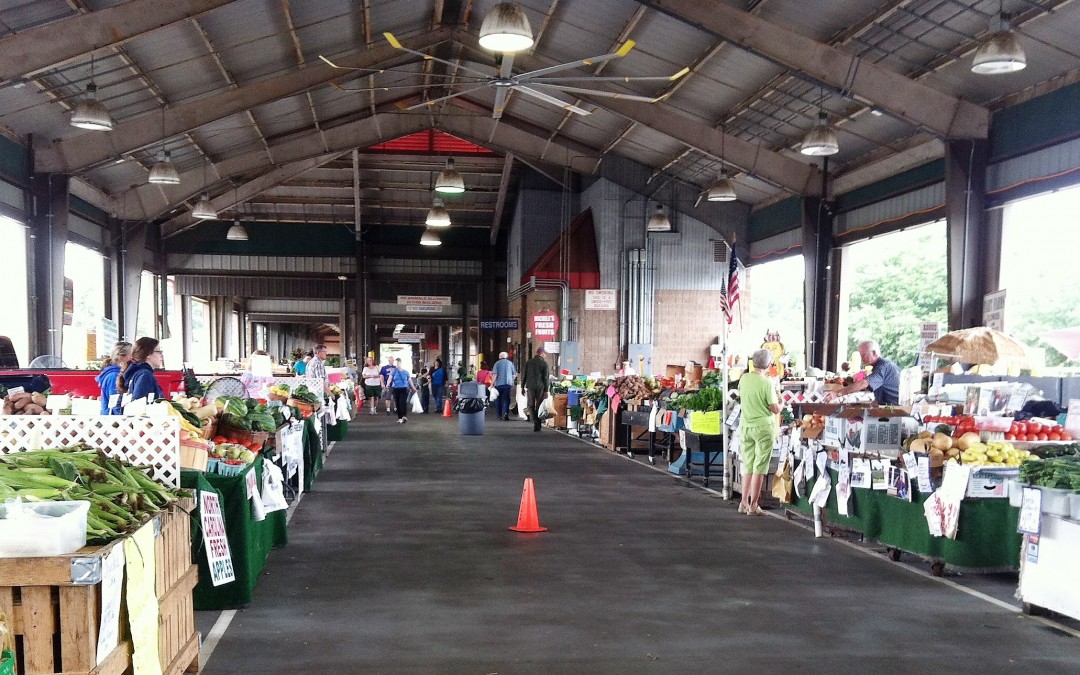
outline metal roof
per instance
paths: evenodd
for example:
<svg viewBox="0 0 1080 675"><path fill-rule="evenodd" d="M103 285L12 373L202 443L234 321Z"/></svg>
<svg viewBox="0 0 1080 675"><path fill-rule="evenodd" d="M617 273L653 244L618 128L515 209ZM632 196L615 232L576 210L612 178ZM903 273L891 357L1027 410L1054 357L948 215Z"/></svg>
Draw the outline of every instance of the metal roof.
<svg viewBox="0 0 1080 675"><path fill-rule="evenodd" d="M496 0L182 0L165 7L150 0L9 0L0 11L0 127L15 139L35 138L37 170L71 173L100 192L102 205L124 218L163 220L165 234L193 225L188 212L204 188L223 214L347 221L354 217L353 192L359 194L362 217L369 222L419 223L433 195L427 190L446 158L442 155L400 157L366 151L370 145L434 127L488 147L499 156L474 163L458 157L458 167L472 191L447 203L461 212L454 223L489 228L496 209L506 153L557 177L569 161L578 173L591 173L609 152L646 164L655 174L705 189L723 167L732 171L740 200L757 206L800 191L807 164L821 165L797 153L799 141L824 108L839 137L841 152L829 160L830 175L849 187L878 174L873 165L911 147L954 134L979 133L979 120L956 130L933 115L951 101L979 115L1027 94L1073 80L1080 61L1080 3L1064 0L1007 0L1003 3L1027 53L1028 68L1010 75L982 76L970 72L970 56L995 25L999 0L731 0L710 5L708 13L694 0L520 0L538 43L515 58L513 74L612 52L629 39L637 43L625 57L561 72L559 76L606 77L668 76L689 67L690 73L673 81L571 83L593 93L552 92L552 97L593 112L582 116L512 89L501 121L490 121L497 88L483 78L497 76L500 58L477 47L480 22ZM98 94L117 126L111 134L70 127L70 112L84 96L92 71ZM144 184L163 142L183 178L181 186L163 188ZM598 97L598 90L661 98L650 105ZM903 76L902 91L884 92L872 84L895 73ZM387 31L425 57L391 48L382 34ZM473 92L408 111L403 108L478 86ZM813 40L803 58L787 51L799 36ZM359 148L359 190L353 191L352 147ZM319 56L332 60L361 70L332 69Z"/></svg>

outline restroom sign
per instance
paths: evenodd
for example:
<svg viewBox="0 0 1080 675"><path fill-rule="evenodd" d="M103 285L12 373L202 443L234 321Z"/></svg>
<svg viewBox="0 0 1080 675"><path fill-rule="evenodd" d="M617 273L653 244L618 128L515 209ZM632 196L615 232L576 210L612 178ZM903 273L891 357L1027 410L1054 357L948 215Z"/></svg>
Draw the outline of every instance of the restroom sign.
<svg viewBox="0 0 1080 675"><path fill-rule="evenodd" d="M559 327L559 319L557 313L550 311L536 313L532 317L532 331L534 336L540 340L550 340L556 337Z"/></svg>

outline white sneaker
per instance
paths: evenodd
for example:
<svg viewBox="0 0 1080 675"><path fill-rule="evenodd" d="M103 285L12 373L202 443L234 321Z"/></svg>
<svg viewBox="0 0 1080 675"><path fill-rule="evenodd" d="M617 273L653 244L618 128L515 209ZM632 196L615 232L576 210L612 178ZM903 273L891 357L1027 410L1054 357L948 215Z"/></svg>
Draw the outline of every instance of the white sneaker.
<svg viewBox="0 0 1080 675"><path fill-rule="evenodd" d="M401 423L407 423L407 417L403 417L401 421L403 422Z"/></svg>
<svg viewBox="0 0 1080 675"><path fill-rule="evenodd" d="M397 421L397 423L402 424L404 422L404 418L399 418Z"/></svg>

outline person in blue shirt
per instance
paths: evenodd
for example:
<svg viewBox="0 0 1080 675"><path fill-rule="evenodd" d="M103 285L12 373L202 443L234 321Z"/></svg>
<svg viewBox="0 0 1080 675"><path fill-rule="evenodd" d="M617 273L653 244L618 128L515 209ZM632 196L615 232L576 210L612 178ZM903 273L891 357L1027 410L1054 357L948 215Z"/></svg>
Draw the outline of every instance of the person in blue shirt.
<svg viewBox="0 0 1080 675"><path fill-rule="evenodd" d="M517 376L517 372L513 362L509 360L508 353L504 351L499 354L499 360L495 363L492 371L493 375L493 385L498 392L498 398L496 402L496 410L497 418L507 421L509 420L510 396Z"/></svg>
<svg viewBox="0 0 1080 675"><path fill-rule="evenodd" d="M387 363L380 370L380 378L382 383L381 400L385 401L386 415L391 415L391 407L394 402L392 384L389 377L394 369L394 356L387 356Z"/></svg>
<svg viewBox="0 0 1080 675"><path fill-rule="evenodd" d="M307 365L310 360L314 355L313 352L309 351L300 359L294 364L293 369L295 375L300 376L306 375Z"/></svg>
<svg viewBox="0 0 1080 675"><path fill-rule="evenodd" d="M870 340L859 343L858 349L864 365L873 366L870 374L864 378L859 379L837 391L828 393L825 398L826 402L847 394L862 390L869 389L873 392L876 403L880 405L898 405L900 377L900 370L896 364L880 355L880 347L877 342Z"/></svg>
<svg viewBox="0 0 1080 675"><path fill-rule="evenodd" d="M394 400L399 424L407 423L408 401L410 391L415 389L413 379L408 371L404 369L400 358L397 358L393 367L389 375L389 381L392 388Z"/></svg>
<svg viewBox="0 0 1080 675"><path fill-rule="evenodd" d="M442 412L443 404L443 397L445 389L446 377L446 371L443 365L441 358L436 358L433 363L430 373L432 396L434 403L434 412L438 414Z"/></svg>
<svg viewBox="0 0 1080 675"><path fill-rule="evenodd" d="M121 415L119 392L117 388L117 379L123 366L130 360L132 347L131 343L124 341L118 341L115 345L105 366L95 379L101 389L101 415ZM114 406L110 407L109 402L113 396L117 396Z"/></svg>
<svg viewBox="0 0 1080 675"><path fill-rule="evenodd" d="M164 363L163 353L158 340L150 337L142 337L136 341L131 354L131 360L124 366L117 380L118 390L122 393L127 393L131 395L132 400L144 399L150 394L154 394L154 400L163 399L164 394L154 375L154 370L162 368Z"/></svg>

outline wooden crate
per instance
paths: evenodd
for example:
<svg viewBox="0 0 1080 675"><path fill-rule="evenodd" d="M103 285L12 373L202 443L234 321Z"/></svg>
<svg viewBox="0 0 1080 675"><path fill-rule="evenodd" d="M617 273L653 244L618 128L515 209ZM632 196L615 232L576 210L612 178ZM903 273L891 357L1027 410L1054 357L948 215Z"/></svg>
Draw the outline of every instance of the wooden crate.
<svg viewBox="0 0 1080 675"><path fill-rule="evenodd" d="M59 673L67 675L119 675L130 671L132 647L126 609L121 606L119 643L98 666L96 650L100 627L101 583L76 585L71 579L72 558L103 557L123 540L103 546L86 547L75 553L42 558L0 558L0 610L9 617L16 637L17 672L23 675L45 675ZM191 592L197 581L197 567L191 564L189 512L193 506L189 499L183 510L174 508L161 516L160 534L156 539L156 586L160 609L159 652L163 672L169 675L198 671L199 635L195 630Z"/></svg>

